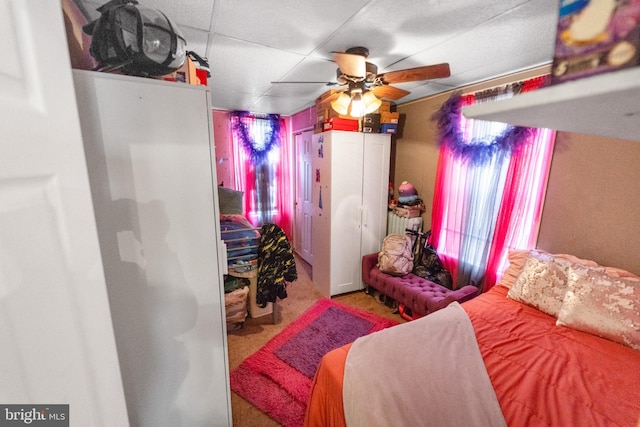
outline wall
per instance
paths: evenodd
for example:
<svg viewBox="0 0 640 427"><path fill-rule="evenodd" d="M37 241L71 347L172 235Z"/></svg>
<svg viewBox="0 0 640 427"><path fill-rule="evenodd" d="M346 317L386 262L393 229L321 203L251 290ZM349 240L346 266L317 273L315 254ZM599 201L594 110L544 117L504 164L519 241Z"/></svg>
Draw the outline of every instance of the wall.
<svg viewBox="0 0 640 427"><path fill-rule="evenodd" d="M640 259L632 249L640 245L640 222L635 218L640 209L640 198L637 184L640 180L640 142L612 139L565 132L558 132L537 247L555 253L563 252L595 260L601 264L621 267L640 275ZM431 221L431 208L438 152L436 125L430 118L451 93L445 93L397 106L401 116L400 131L396 139L396 160L393 180L397 187L401 181L408 180L414 184L427 209L423 216L427 230ZM548 71L548 66L517 74L506 79L498 79L465 88L463 92L475 91L535 76Z"/></svg>
<svg viewBox="0 0 640 427"><path fill-rule="evenodd" d="M230 125L229 119L230 115L230 111L213 110L213 128L215 147L215 155L217 171L217 184L229 188L235 189L235 178L233 170L233 162L232 143Z"/></svg>
<svg viewBox="0 0 640 427"><path fill-rule="evenodd" d="M291 116L290 119L291 127L290 125L291 133L294 134L304 130L312 129L316 122L316 110L315 106L312 106Z"/></svg>
<svg viewBox="0 0 640 427"><path fill-rule="evenodd" d="M595 260L604 265L618 266L640 275L640 258L634 251L640 244L640 222L637 217L640 210L640 194L637 189L640 178L640 141L630 141L563 132L558 132L538 243L539 248L556 253L572 253L582 257Z"/></svg>

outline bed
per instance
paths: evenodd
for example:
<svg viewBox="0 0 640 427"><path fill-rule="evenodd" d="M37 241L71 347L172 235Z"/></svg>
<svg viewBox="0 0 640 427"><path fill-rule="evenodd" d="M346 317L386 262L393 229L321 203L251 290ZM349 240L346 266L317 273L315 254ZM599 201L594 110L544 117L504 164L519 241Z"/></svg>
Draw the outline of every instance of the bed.
<svg viewBox="0 0 640 427"><path fill-rule="evenodd" d="M420 319L369 335L325 355L315 375L305 418L305 426L416 425L599 426L640 426L640 279L631 273L567 255L535 251L514 251L509 255L510 265L501 281L487 292L456 307L451 306ZM462 314L461 324L468 321L474 348L456 350L451 354L430 354L429 348L449 347L448 343L459 341L460 332L456 330L450 340L439 334L443 327L442 319L457 310ZM479 409L470 424L459 424L459 419ZM470 368L475 350L481 369ZM499 414L484 414L492 408L498 408ZM482 389L484 376L490 389Z"/></svg>

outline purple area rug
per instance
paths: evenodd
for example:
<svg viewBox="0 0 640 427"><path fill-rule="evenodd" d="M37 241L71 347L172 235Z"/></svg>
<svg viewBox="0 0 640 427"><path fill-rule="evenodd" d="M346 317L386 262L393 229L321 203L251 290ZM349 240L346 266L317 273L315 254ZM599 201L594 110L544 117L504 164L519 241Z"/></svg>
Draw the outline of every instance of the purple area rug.
<svg viewBox="0 0 640 427"><path fill-rule="evenodd" d="M323 355L336 348L352 342L359 337L399 323L325 298L320 300L268 342L265 346L249 357L236 369L230 375L231 389L285 427L297 427L302 426L313 377Z"/></svg>

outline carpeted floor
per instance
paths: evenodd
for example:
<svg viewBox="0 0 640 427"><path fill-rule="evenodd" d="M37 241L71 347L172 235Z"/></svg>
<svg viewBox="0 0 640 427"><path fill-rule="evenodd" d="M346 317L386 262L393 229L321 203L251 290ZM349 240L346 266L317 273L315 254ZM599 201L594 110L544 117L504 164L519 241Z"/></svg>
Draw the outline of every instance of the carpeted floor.
<svg viewBox="0 0 640 427"><path fill-rule="evenodd" d="M290 323L312 306L322 295L311 280L311 266L296 256L298 280L287 287L288 298L278 301L276 306L279 323L273 325L273 317L268 315L253 319L248 317L243 329L228 333L229 363L230 372L236 369L244 359L256 352ZM237 427L266 427L279 426L279 424L257 409L233 391L231 397L232 403L233 425ZM332 297L334 300L402 323L403 319L390 308L378 302L372 297L362 291Z"/></svg>

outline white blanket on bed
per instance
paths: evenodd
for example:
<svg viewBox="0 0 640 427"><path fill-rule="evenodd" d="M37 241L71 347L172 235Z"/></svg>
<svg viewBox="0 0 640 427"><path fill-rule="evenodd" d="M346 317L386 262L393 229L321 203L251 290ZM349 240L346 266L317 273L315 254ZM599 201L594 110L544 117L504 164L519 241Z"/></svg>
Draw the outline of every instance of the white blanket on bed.
<svg viewBox="0 0 640 427"><path fill-rule="evenodd" d="M347 427L398 426L507 426L502 413L479 350L472 325L466 313L458 303L453 303L446 308L419 319L374 333L357 339L353 344L347 356L344 377L343 400Z"/></svg>

